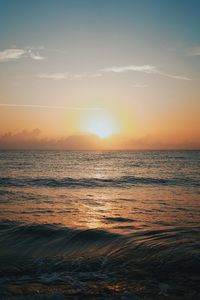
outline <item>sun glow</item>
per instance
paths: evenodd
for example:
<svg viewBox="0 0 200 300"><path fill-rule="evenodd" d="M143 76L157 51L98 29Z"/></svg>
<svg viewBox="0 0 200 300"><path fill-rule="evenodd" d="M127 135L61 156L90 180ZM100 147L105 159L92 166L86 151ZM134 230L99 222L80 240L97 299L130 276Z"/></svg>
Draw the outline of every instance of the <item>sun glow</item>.
<svg viewBox="0 0 200 300"><path fill-rule="evenodd" d="M108 115L101 115L97 116L88 116L86 120L85 119L81 125L81 130L85 132L86 133L94 134L100 137L101 138L107 138L119 132L119 126L114 118Z"/></svg>

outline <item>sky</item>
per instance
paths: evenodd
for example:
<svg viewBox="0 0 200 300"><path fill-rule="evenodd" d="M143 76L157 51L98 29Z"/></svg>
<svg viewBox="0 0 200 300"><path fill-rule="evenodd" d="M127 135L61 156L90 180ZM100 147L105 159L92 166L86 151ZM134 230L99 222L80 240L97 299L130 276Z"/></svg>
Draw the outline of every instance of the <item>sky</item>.
<svg viewBox="0 0 200 300"><path fill-rule="evenodd" d="M0 148L105 149L200 149L200 37L199 33L200 23L200 0L100 0L37 0L33 1L27 0L0 0Z"/></svg>

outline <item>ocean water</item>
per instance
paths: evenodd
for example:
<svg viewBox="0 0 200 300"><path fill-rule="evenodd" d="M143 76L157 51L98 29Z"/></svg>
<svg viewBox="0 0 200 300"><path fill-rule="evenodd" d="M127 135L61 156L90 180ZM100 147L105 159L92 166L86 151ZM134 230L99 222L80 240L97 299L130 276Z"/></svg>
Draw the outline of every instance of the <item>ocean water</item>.
<svg viewBox="0 0 200 300"><path fill-rule="evenodd" d="M102 152L84 151L0 151L0 299L161 299L200 299L200 151L106 151Z"/></svg>

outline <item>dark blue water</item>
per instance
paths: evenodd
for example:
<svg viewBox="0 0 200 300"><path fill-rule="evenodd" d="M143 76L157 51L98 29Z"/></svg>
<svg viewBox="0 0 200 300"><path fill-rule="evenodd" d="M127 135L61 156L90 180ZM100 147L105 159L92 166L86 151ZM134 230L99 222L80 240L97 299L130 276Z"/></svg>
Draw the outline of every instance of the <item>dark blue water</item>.
<svg viewBox="0 0 200 300"><path fill-rule="evenodd" d="M104 152L34 151L0 151L0 294L2 299L199 299L200 293L200 182L200 151L164 151Z"/></svg>

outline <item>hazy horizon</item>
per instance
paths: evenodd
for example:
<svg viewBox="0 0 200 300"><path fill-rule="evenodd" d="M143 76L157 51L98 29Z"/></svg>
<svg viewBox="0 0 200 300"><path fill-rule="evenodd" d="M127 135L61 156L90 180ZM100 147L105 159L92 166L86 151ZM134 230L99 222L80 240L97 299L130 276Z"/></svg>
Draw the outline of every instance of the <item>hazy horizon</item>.
<svg viewBox="0 0 200 300"><path fill-rule="evenodd" d="M196 142L188 141L184 143L178 142L176 144L173 142L162 140L156 140L151 136L147 135L138 139L131 138L127 138L118 135L114 135L108 138L102 138L97 135L93 134L76 134L55 139L42 137L40 130L36 128L32 132L25 131L13 133L9 132L0 136L0 150L7 150L11 149L16 150L200 150L200 142Z"/></svg>

